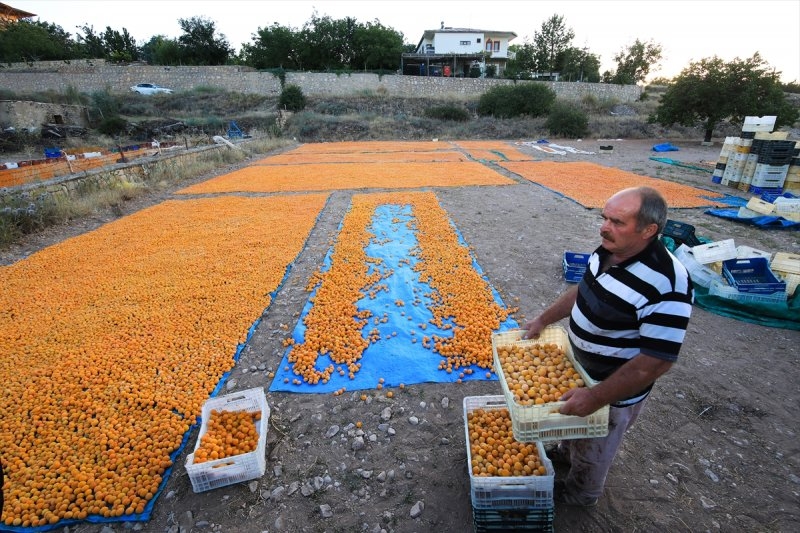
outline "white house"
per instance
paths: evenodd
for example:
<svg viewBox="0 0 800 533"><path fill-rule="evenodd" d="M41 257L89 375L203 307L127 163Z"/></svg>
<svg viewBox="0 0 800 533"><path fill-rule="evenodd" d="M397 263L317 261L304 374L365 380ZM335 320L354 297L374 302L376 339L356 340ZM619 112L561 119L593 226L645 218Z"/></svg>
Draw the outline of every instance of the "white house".
<svg viewBox="0 0 800 533"><path fill-rule="evenodd" d="M426 30L420 40L414 53L403 53L401 61L403 74L434 76L446 76L469 77L471 69L477 68L483 77L486 73L488 67L494 67L494 76L500 76L509 57L508 48L510 41L518 36L513 32L447 27L442 23L440 28L435 30Z"/></svg>

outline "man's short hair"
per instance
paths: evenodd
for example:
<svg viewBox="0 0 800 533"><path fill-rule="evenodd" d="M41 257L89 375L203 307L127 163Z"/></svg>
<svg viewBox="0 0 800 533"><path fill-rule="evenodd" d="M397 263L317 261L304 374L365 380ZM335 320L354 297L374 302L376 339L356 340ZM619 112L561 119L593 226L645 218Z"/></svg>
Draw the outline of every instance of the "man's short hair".
<svg viewBox="0 0 800 533"><path fill-rule="evenodd" d="M637 217L637 230L641 231L648 225L655 223L658 229L656 235L661 234L665 226L667 218L667 204L664 198L656 189L646 186L636 188L641 200L641 205Z"/></svg>

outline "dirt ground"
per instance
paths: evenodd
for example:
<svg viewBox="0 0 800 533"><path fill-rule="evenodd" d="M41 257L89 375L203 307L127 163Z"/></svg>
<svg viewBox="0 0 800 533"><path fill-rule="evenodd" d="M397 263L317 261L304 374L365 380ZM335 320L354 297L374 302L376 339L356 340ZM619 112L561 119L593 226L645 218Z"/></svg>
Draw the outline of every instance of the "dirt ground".
<svg viewBox="0 0 800 533"><path fill-rule="evenodd" d="M800 332L759 326L713 314L695 307L679 363L659 381L640 420L630 432L611 471L604 496L593 510L555 507L555 531L572 532L677 532L797 532L800 522L800 457L797 378L800 367ZM366 403L351 392L341 396L267 393L271 414L268 437L266 474L260 479L195 495L180 457L148 523L98 525L85 523L59 529L71 533L119 532L129 530L155 532L465 532L473 530L463 419L463 397L502 394L498 381L413 385L387 399L384 391L370 390ZM599 243L599 210L591 210L520 178L515 186L437 189L435 194L473 250L481 267L508 305L519 306L518 323L535 315L569 285L562 279L561 260L564 250L590 251ZM279 365L287 332L281 325L293 327L308 296L303 287L322 260L354 193L334 192L284 286L262 318L230 379L229 390L271 385L268 373ZM564 143L589 151L613 144L613 154L555 156L529 150L539 159L589 161L721 192L745 194L711 183L708 173L649 160L657 154L693 165L713 168L722 146L673 141L680 150L661 155L650 150L657 141L588 141ZM715 240L734 237L736 244L772 251L800 252L798 231L764 230L704 214L704 208L672 210L670 218L694 224L699 235ZM0 255L0 264L6 264L38 249L106 222L113 216L101 214L68 227L53 228ZM123 207L125 214L170 196L161 194ZM363 436L364 448L353 449L358 436ZM186 448L193 450L196 433Z"/></svg>

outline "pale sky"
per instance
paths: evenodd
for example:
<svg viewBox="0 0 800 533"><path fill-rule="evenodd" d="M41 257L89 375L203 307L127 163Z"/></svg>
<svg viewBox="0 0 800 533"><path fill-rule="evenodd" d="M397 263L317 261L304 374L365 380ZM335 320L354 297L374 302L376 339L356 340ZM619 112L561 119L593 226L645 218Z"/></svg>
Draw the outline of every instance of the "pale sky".
<svg viewBox="0 0 800 533"><path fill-rule="evenodd" d="M716 56L726 61L749 58L756 52L781 74L783 82L800 82L800 0L492 0L404 0L214 0L3 0L6 4L38 15L39 20L57 24L74 36L78 26L90 25L99 33L107 27L120 31L125 27L140 45L156 34L174 38L182 34L177 19L201 16L214 21L218 34L224 34L231 46L238 50L259 29L276 23L298 30L310 19L313 12L336 19L351 17L362 23L377 21L403 34L407 43L417 44L425 30L439 28L442 21L446 26L512 32L518 35L510 44L523 44L553 15L563 16L565 25L574 31L573 47L584 47L601 58L601 72L617 68L613 56L637 40L662 45L661 70L651 72L651 77L674 77L692 62Z"/></svg>

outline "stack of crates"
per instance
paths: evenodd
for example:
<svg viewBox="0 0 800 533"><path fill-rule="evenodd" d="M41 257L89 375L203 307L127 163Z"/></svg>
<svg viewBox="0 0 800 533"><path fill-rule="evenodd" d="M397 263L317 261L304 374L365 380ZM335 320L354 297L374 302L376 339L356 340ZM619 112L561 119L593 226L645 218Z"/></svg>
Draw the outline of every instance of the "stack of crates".
<svg viewBox="0 0 800 533"><path fill-rule="evenodd" d="M722 176L721 184L733 187L738 187L742 177L752 143L753 138L736 137L731 154L727 159L727 163Z"/></svg>
<svg viewBox="0 0 800 533"><path fill-rule="evenodd" d="M566 251L563 257L562 264L565 280L570 283L578 283L582 278L588 266L588 262L591 254Z"/></svg>
<svg viewBox="0 0 800 533"><path fill-rule="evenodd" d="M569 439L602 437L608 434L609 405L585 417L561 415L558 411L560 402L525 405L516 398L506 377L498 351L504 347L534 348L538 345L553 344L563 351L588 388L597 385L575 359L565 329L559 326L551 326L544 329L537 339L522 340L523 329L493 334L492 342L494 368L499 378L503 394L495 396L469 397L464 398L464 415L474 523L476 533L495 531L529 531L552 532L555 511L554 490L555 472L544 448L545 443ZM468 420L476 409L507 409L510 418L514 440L521 443L534 443L546 473L539 475L517 476L477 476L472 471L472 454Z"/></svg>
<svg viewBox="0 0 800 533"><path fill-rule="evenodd" d="M795 141L764 141L759 149L754 173L750 183L749 192L756 194L767 192L780 193L783 188L790 164L794 156Z"/></svg>
<svg viewBox="0 0 800 533"><path fill-rule="evenodd" d="M800 141L796 141L793 153L794 154L789 164L783 190L785 192L789 192L800 197Z"/></svg>
<svg viewBox="0 0 800 533"><path fill-rule="evenodd" d="M731 158L735 150L736 143L738 142L738 137L727 136L724 142L714 170L712 174L712 182L720 184L722 182L722 178L726 169L729 158Z"/></svg>

